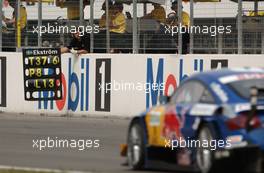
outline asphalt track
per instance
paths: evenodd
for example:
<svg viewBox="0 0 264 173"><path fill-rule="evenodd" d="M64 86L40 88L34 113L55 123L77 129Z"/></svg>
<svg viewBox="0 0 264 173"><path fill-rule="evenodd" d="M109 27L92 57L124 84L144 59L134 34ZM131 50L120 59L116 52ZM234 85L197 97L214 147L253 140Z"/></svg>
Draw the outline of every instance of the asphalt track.
<svg viewBox="0 0 264 173"><path fill-rule="evenodd" d="M109 118L103 117L99 118L93 117L82 117L78 118L72 117L52 117L32 115L17 115L0 113L0 165L5 165L23 167L42 168L66 170L71 170L93 172L100 172L104 173L111 172L123 172L127 173L132 171L128 168L122 165L125 161L125 159L119 156L119 144L124 143L126 139L126 135L129 119L119 118ZM88 148L82 151L75 148L47 148L41 151L35 146L33 149L33 140L41 139L45 139L48 137L55 139L77 139L90 139L94 140L98 138L100 146L97 148ZM150 171L143 171L146 173Z"/></svg>

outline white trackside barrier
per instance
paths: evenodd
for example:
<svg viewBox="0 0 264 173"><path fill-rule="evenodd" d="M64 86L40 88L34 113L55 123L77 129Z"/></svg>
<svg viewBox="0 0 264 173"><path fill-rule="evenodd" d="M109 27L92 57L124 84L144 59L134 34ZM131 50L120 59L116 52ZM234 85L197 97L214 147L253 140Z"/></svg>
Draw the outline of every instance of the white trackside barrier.
<svg viewBox="0 0 264 173"><path fill-rule="evenodd" d="M22 54L23 53L12 53L0 52L0 75L1 79L0 90L0 110L6 112L63 115L81 116L85 115L124 116L131 116L137 114L158 103L158 97L162 94L171 94L178 84L192 73L218 68L227 67L264 67L264 55L186 55L182 56L174 55L157 54L153 55L147 54L88 54L75 58L70 54L66 54L62 55L62 64L63 100L51 101L24 101L24 94ZM44 93L45 96L50 93Z"/></svg>

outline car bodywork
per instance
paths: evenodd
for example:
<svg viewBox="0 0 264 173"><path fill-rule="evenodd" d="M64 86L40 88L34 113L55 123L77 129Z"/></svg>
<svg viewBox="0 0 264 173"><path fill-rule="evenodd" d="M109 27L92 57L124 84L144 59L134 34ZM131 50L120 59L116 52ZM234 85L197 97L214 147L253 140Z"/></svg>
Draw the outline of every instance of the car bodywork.
<svg viewBox="0 0 264 173"><path fill-rule="evenodd" d="M199 73L188 78L182 82L176 92L170 97L164 97L161 101L168 100L165 103L151 108L140 115L133 118L130 124L130 128L134 122L138 122L143 129L144 143L144 168L154 168L170 170L172 169L201 171L197 163L197 151L199 147L207 147L213 155L214 162L218 161L218 165L222 165L225 161L232 162L237 161L241 164L247 164L261 162L261 154L264 149L264 130L263 126L264 120L264 104L262 96L263 92L260 86L264 80L264 71L261 69L225 69ZM199 141L198 136L201 128L206 126L213 136L213 140L203 141ZM239 81L243 81L242 94L237 91L234 84L240 85ZM255 89L255 95L249 92L251 89ZM262 168L256 168L258 171ZM248 93L243 92L244 90Z"/></svg>

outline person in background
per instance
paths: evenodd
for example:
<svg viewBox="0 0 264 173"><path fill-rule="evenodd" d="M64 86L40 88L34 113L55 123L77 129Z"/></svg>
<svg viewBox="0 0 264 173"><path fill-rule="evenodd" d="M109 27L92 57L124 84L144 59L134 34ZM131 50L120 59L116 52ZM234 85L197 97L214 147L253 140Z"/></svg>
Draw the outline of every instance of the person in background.
<svg viewBox="0 0 264 173"><path fill-rule="evenodd" d="M61 48L61 54L66 53L71 53L75 55L79 55L89 53L90 47L90 39L88 35L86 33L84 36L80 36L80 32L77 32L72 34L72 39L69 45L69 46Z"/></svg>
<svg viewBox="0 0 264 173"><path fill-rule="evenodd" d="M249 11L248 14L248 16L264 16L264 11L256 11L258 12L253 11Z"/></svg>
<svg viewBox="0 0 264 173"><path fill-rule="evenodd" d="M3 32L7 31L7 27L6 23L7 19L3 14L2 16L2 30ZM3 13L3 12L2 11L2 13Z"/></svg>
<svg viewBox="0 0 264 173"><path fill-rule="evenodd" d="M104 29L106 26L106 4L105 1L102 5L101 11L102 9L104 12L100 19L99 20L99 27ZM114 18L110 18L112 17L113 9L114 9L113 6L112 1L109 1L109 20L112 21L113 19Z"/></svg>
<svg viewBox="0 0 264 173"><path fill-rule="evenodd" d="M109 1L109 24L110 32L116 33L120 34L125 33L126 27L126 19L124 14L123 13L123 4L121 3L116 3L113 1ZM102 9L104 12L99 21L99 26L101 29L106 27L106 8L105 1L102 6Z"/></svg>
<svg viewBox="0 0 264 173"><path fill-rule="evenodd" d="M80 1L76 1L70 0L72 1L59 0L55 0L56 7L57 6L61 8L65 8L66 6L67 12L67 19L70 20L79 20L80 18L80 6L78 2ZM83 6L85 9L85 6L89 4L89 1L88 0L84 0L83 2ZM25 0L27 1L29 0Z"/></svg>
<svg viewBox="0 0 264 173"><path fill-rule="evenodd" d="M111 48L110 52L113 53L119 53L121 48L123 47L123 38L122 40L123 35L126 31L126 19L124 14L123 13L123 5L122 3L118 3L110 0L109 3L109 24L110 40L110 44ZM107 35L105 34L106 22L106 8L105 1L102 6L102 10L105 11L100 20L99 21L99 26L101 30L101 35Z"/></svg>
<svg viewBox="0 0 264 173"><path fill-rule="evenodd" d="M166 19L166 14L165 10L160 4L156 3L152 3L152 4L154 7L154 9L149 13L142 17L144 19L153 19L159 22L160 23L164 23Z"/></svg>
<svg viewBox="0 0 264 173"><path fill-rule="evenodd" d="M155 33L147 44L148 48L146 51L146 53L163 54L173 54L177 53L176 35L172 36L170 35L172 34L166 34L167 30L167 28L171 28L171 26L173 26L177 25L176 20L175 22L176 16L174 12L173 12L168 15L168 17L165 23L160 23L159 28Z"/></svg>
<svg viewBox="0 0 264 173"><path fill-rule="evenodd" d="M190 41L190 37L188 32L186 32L182 34L182 54L187 54L189 52L188 49ZM189 27L190 23L190 18L188 13L184 11L182 11L182 20L181 22L182 26ZM175 12L177 18L178 14L178 2L177 0L173 0L172 3L171 9ZM179 21L175 22L174 20L174 24L176 24L176 22L179 27Z"/></svg>
<svg viewBox="0 0 264 173"><path fill-rule="evenodd" d="M111 19L112 19L110 22L109 26L110 28L110 32L115 33L121 34L125 33L126 29L126 18L124 14L123 13L123 4L121 3L115 3L113 7L113 11L111 15Z"/></svg>
<svg viewBox="0 0 264 173"><path fill-rule="evenodd" d="M123 4L121 3L114 3L113 6L113 12L111 18L112 19L109 24L110 32L110 42L111 48L110 52L113 53L118 53L122 52L122 49L120 48L124 48L124 47L127 43L125 40L124 33L125 35L126 29L126 18L123 12Z"/></svg>
<svg viewBox="0 0 264 173"><path fill-rule="evenodd" d="M24 30L27 24L27 11L24 5L21 5L20 8L20 19L19 19L21 30L22 31ZM10 3L9 1L9 5L14 9L13 16L13 18L11 19L4 19L7 21L5 21L7 25L11 25L15 28L17 27L16 18L17 8L16 1L11 1Z"/></svg>
<svg viewBox="0 0 264 173"><path fill-rule="evenodd" d="M115 2L116 1L109 0L109 22L110 42L111 49L110 52L113 53L119 53L119 49L117 48L121 48L123 46L122 39L124 32L125 34L126 28L126 19L124 14L123 13L123 5L124 4ZM100 34L97 36L103 43L98 44L100 43L94 42L100 47L106 47L105 43L106 41L106 6L105 1L102 5L102 9L104 12L99 21ZM96 52L102 53L106 53L104 51L96 50Z"/></svg>
<svg viewBox="0 0 264 173"><path fill-rule="evenodd" d="M17 20L17 15L16 17L17 11L17 5L15 0L10 0L9 3L8 3L12 10L13 7L13 12L12 16L6 17L4 14L3 19L4 23L5 21L6 31L7 31L3 36L3 43L5 47L3 50L6 51L16 51L17 42L16 38L17 34L16 30L18 25L18 21L19 21L20 25L21 43L22 47L24 44L24 40L26 31L27 21L27 11L24 5L21 4L19 10L20 8L20 16L19 20Z"/></svg>

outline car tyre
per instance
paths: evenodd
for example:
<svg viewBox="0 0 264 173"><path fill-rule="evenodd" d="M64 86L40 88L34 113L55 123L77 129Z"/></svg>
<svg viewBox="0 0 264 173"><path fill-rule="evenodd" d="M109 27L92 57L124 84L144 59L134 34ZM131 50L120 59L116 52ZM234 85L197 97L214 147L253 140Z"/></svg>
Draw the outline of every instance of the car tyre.
<svg viewBox="0 0 264 173"><path fill-rule="evenodd" d="M137 170L143 169L144 165L145 149L143 129L139 122L140 121L134 121L130 126L128 134L127 144L128 144L127 154L128 164L132 169Z"/></svg>
<svg viewBox="0 0 264 173"><path fill-rule="evenodd" d="M214 164L214 154L210 147L201 147L201 146L197 148L196 155L196 159L197 165L201 173L211 173L215 165ZM215 134L213 128L209 125L203 125L200 129L198 133L198 139L201 143L204 139L205 140L209 142L215 139Z"/></svg>

